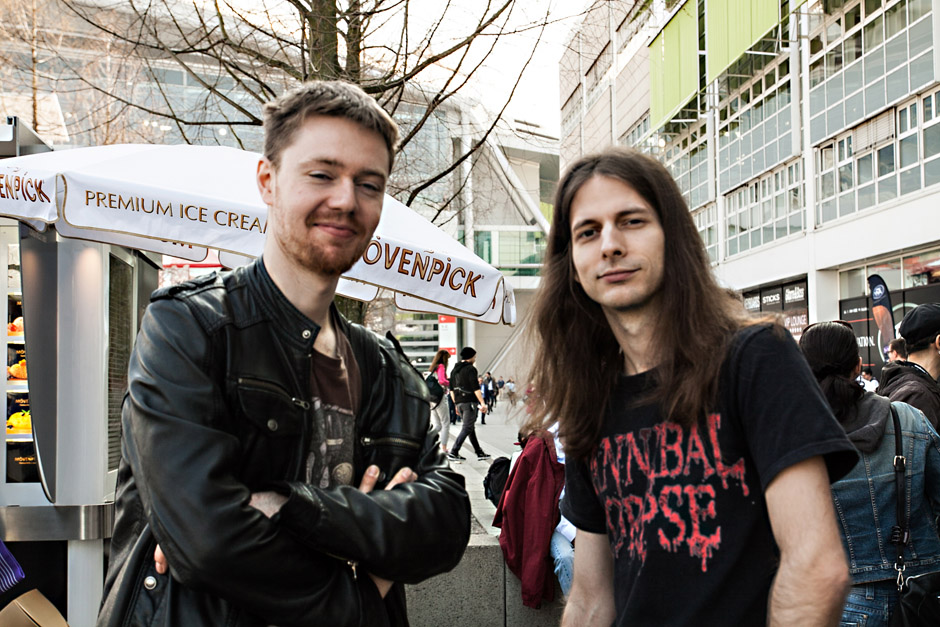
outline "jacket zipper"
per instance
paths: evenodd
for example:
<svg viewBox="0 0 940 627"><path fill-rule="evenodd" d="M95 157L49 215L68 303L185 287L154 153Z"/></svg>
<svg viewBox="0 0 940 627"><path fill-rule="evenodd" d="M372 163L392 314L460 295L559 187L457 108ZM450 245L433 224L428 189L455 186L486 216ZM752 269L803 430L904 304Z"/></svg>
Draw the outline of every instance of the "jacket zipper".
<svg viewBox="0 0 940 627"><path fill-rule="evenodd" d="M247 379L240 376L237 380L239 385L243 385L250 387L260 388L289 398L294 405L306 411L312 406L308 401L292 396L282 387L276 384L270 382L253 379Z"/></svg>
<svg viewBox="0 0 940 627"><path fill-rule="evenodd" d="M391 436L387 436L378 438L374 438L367 436L360 437L361 444L366 447L389 444L404 446L409 448L420 449L420 444L407 439Z"/></svg>

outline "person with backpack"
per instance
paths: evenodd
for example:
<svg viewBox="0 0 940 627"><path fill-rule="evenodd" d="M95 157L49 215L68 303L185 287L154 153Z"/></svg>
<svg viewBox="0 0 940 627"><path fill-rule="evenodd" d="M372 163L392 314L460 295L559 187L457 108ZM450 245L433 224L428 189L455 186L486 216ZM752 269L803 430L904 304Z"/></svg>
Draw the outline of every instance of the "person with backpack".
<svg viewBox="0 0 940 627"><path fill-rule="evenodd" d="M837 510L842 542L847 554L851 555L850 572L852 586L842 613L842 624L862 624L873 627L895 624L892 619L899 597L898 587L908 578L940 570L940 542L934 520L940 504L940 438L921 411L904 402L892 401L857 385L854 380L861 367L857 341L851 325L843 321L828 321L811 324L801 334L799 346L837 419L863 458L849 474L831 485L832 499ZM906 497L901 499L907 520L908 533L901 532L897 513L899 499L896 481L896 440L901 437L906 473ZM893 420L892 409L896 412L898 423Z"/></svg>
<svg viewBox="0 0 940 627"><path fill-rule="evenodd" d="M492 457L483 451L475 433L475 425L478 409L485 414L487 410L478 382L479 376L478 372L474 365L476 358L476 350L468 346L462 349L460 353L461 361L454 367L450 378L452 390L458 413L462 421L462 428L451 450L447 455L448 459L452 461L463 461L467 459L459 454L460 449L464 441L469 437L478 459L482 461Z"/></svg>
<svg viewBox="0 0 940 627"><path fill-rule="evenodd" d="M450 385L446 372L450 354L446 349L441 349L435 355L429 367L426 379L431 395L430 403L432 431L440 434L441 449L446 452L449 438L450 420L448 395L447 391ZM434 382L438 385L432 389Z"/></svg>

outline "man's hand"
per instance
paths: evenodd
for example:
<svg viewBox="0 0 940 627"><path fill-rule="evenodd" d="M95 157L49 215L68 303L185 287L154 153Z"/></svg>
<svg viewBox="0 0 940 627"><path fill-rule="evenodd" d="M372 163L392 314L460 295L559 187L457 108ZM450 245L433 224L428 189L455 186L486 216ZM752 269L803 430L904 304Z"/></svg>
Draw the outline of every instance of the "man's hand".
<svg viewBox="0 0 940 627"><path fill-rule="evenodd" d="M158 544L155 549L154 555L155 567L157 573L162 575L167 573L168 566L166 558L162 550Z"/></svg>
<svg viewBox="0 0 940 627"><path fill-rule="evenodd" d="M251 498L249 502L249 506L255 508L269 518L276 514L287 501L288 497L272 491L251 493Z"/></svg>
<svg viewBox="0 0 940 627"><path fill-rule="evenodd" d="M367 468L359 487L359 490L367 494L373 490L378 480L380 474L380 470L377 465L372 465ZM390 490L397 485L413 482L417 479L417 474L407 467L403 467L395 475L385 488L385 490Z"/></svg>
<svg viewBox="0 0 940 627"><path fill-rule="evenodd" d="M480 406L480 409L481 413L486 414L487 412L487 406L484 404Z"/></svg>
<svg viewBox="0 0 940 627"><path fill-rule="evenodd" d="M377 482L380 472L379 466L372 465L367 468L359 487L360 491L367 494L373 490ZM407 467L404 467L399 470L386 487L385 490L390 490L397 485L413 482L417 479L417 474ZM375 584L383 600L394 583L370 573L368 573L370 577Z"/></svg>

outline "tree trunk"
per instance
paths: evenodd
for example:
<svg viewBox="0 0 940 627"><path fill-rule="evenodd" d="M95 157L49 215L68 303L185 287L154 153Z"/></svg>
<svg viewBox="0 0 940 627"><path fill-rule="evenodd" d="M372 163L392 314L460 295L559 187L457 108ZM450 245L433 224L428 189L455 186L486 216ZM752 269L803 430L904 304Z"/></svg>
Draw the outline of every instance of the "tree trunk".
<svg viewBox="0 0 940 627"><path fill-rule="evenodd" d="M361 0L350 0L347 15L346 54L346 78L352 82L358 83L361 76L361 59L363 27L362 21L361 4Z"/></svg>
<svg viewBox="0 0 940 627"><path fill-rule="evenodd" d="M337 9L335 0L313 0L311 12L307 16L307 23L310 34L308 38L313 77L326 80L338 78L340 73L338 58L338 27Z"/></svg>

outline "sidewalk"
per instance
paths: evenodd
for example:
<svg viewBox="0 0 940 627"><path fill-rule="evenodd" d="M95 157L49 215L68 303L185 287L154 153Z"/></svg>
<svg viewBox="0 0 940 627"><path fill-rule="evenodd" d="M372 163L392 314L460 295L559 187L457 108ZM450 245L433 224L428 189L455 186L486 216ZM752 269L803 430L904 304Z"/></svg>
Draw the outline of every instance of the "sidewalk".
<svg viewBox="0 0 940 627"><path fill-rule="evenodd" d="M491 460L477 461L468 438L462 446L460 454L467 457L467 461L451 462L451 467L465 477L466 489L470 498L473 516L487 533L498 537L499 530L491 525L497 508L484 496L483 480L493 459L502 456L510 458L514 452L522 450L515 444L520 427L526 416L522 403L518 401L513 408L507 400L498 403L492 414L485 417L486 425L481 425L479 417L476 424L476 435L484 451L492 456ZM452 448L454 442L462 427L461 423L451 425L448 449Z"/></svg>
<svg viewBox="0 0 940 627"><path fill-rule="evenodd" d="M506 567L498 541L498 530L491 525L497 508L484 497L483 480L493 459L502 456L509 457L520 448L515 445L520 424L524 421L524 411L520 401L513 408L505 401L498 404L492 416L486 416L486 425L476 424L476 434L484 451L492 456L491 460L477 461L469 441L464 443L460 453L468 460L451 463L452 468L464 476L472 510L471 538L463 559L454 570L416 585L405 586L411 627L437 627L444 625L475 627L558 627L564 604L556 582L555 601L545 603L537 610L523 606L521 600L521 582ZM451 425L449 447L453 445L461 427L460 423Z"/></svg>

